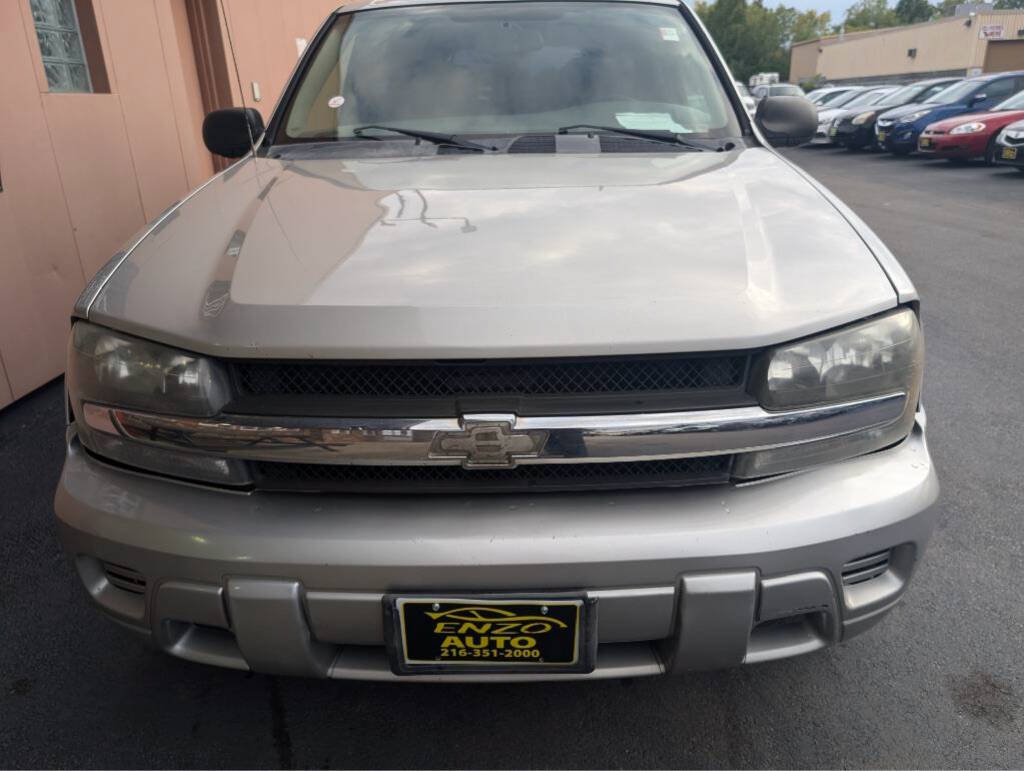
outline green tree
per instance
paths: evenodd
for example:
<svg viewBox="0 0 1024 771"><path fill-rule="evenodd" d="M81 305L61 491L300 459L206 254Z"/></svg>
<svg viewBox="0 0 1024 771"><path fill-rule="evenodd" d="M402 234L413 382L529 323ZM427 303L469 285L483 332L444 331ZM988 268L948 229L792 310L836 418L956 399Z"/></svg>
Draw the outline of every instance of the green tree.
<svg viewBox="0 0 1024 771"><path fill-rule="evenodd" d="M846 32L897 26L901 23L893 9L889 8L887 0L860 0L856 4L848 8L844 22Z"/></svg>
<svg viewBox="0 0 1024 771"><path fill-rule="evenodd" d="M996 0L995 9L999 10L1018 9L1024 9L1024 0Z"/></svg>
<svg viewBox="0 0 1024 771"><path fill-rule="evenodd" d="M782 80L787 79L789 68L789 46L795 41L819 37L827 32L831 20L828 13L819 14L813 11L801 12L784 5L773 8L767 8L762 0L754 0L748 4L745 0L698 0L694 9L704 22L736 77L744 81L757 72L778 72Z"/></svg>
<svg viewBox="0 0 1024 771"><path fill-rule="evenodd" d="M895 10L895 14L901 23L906 24L912 24L927 21L932 18L935 14L936 9L925 0L898 0Z"/></svg>
<svg viewBox="0 0 1024 771"><path fill-rule="evenodd" d="M954 15L956 5L960 4L964 0L940 0L935 7L936 14L941 17L948 17Z"/></svg>
<svg viewBox="0 0 1024 771"><path fill-rule="evenodd" d="M830 29L831 21L831 14L827 11L819 14L812 9L796 15L794 19L789 40L790 44L818 38L827 35Z"/></svg>

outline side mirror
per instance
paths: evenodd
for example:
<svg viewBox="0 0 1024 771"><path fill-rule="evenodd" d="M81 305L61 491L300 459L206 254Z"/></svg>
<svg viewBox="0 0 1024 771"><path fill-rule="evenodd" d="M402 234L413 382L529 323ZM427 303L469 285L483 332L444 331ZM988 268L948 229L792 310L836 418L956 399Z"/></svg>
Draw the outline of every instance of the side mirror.
<svg viewBox="0 0 1024 771"><path fill-rule="evenodd" d="M987 99L987 94L983 93L975 94L970 100L970 106L973 106Z"/></svg>
<svg viewBox="0 0 1024 771"><path fill-rule="evenodd" d="M775 96L764 98L758 105L755 115L755 121L764 136L772 146L797 146L808 142L813 138L817 128L817 110L813 104L804 97L794 96Z"/></svg>
<svg viewBox="0 0 1024 771"><path fill-rule="evenodd" d="M211 112L205 117L202 128L203 139L206 146L211 152L228 158L240 158L251 151L253 142L263 134L264 126L261 114L253 108L228 108Z"/></svg>

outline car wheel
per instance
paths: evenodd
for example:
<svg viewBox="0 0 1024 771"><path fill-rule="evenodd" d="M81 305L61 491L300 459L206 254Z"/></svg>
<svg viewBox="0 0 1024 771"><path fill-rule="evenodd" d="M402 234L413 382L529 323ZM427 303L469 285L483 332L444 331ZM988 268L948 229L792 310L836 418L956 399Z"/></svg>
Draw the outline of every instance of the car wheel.
<svg viewBox="0 0 1024 771"><path fill-rule="evenodd" d="M990 166L995 166L996 144L996 140L998 133L993 135L988 144L984 156L985 165Z"/></svg>

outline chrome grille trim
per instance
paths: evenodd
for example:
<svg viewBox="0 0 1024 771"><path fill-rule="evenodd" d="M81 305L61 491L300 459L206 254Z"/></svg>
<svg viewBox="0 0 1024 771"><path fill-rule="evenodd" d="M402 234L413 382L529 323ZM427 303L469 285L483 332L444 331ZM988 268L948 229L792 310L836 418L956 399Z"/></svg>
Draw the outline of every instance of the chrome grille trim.
<svg viewBox="0 0 1024 771"><path fill-rule="evenodd" d="M773 413L757 407L609 416L522 417L511 414L472 414L461 418L409 419L267 417L224 415L208 418L159 415L91 404L83 404L85 421L92 430L121 436L150 446L210 454L246 460L353 465L460 465L466 468L512 468L520 464L640 461L739 453L795 445L836 437L891 423L904 414L906 394L896 393L856 401Z"/></svg>

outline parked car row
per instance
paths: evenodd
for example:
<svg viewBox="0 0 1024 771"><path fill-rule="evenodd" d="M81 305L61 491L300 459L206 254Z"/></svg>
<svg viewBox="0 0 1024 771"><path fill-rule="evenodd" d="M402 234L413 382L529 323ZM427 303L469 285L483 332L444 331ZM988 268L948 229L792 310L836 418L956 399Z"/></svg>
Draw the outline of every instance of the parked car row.
<svg viewBox="0 0 1024 771"><path fill-rule="evenodd" d="M990 164L1012 165L1024 172L1024 71L985 74L970 78L936 78L905 85L848 86L818 89L806 95L818 106L819 126L810 144L835 144L851 150L875 149L900 155L914 153L953 160L981 159Z"/></svg>

